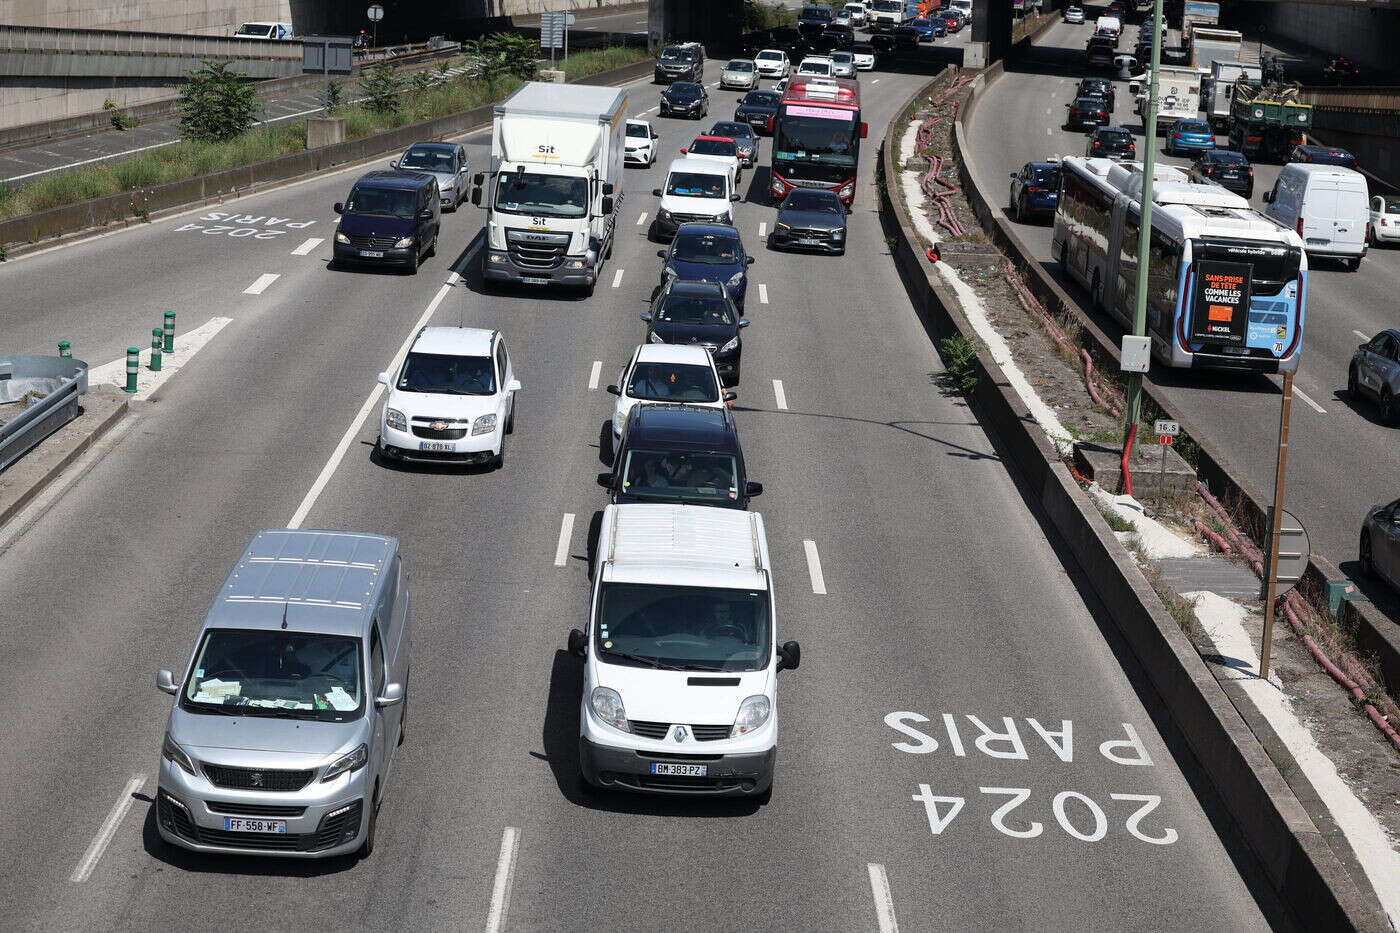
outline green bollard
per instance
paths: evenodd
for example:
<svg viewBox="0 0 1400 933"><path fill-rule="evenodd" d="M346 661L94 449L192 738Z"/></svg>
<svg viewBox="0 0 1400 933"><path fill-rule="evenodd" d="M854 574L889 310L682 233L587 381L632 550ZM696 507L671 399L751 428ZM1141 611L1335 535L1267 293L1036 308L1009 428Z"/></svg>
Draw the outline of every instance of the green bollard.
<svg viewBox="0 0 1400 933"><path fill-rule="evenodd" d="M174 352L175 321L176 315L174 311L164 311L164 352L169 354Z"/></svg>
<svg viewBox="0 0 1400 933"><path fill-rule="evenodd" d="M69 341L58 341L58 355L62 358L72 358L71 345Z"/></svg>
<svg viewBox="0 0 1400 933"><path fill-rule="evenodd" d="M151 349L149 367L151 371L158 372L161 370L162 360L162 342L163 332L162 328L157 327L152 329Z"/></svg>
<svg viewBox="0 0 1400 933"><path fill-rule="evenodd" d="M126 384L124 391L131 393L137 392L137 380L139 368L139 348L133 347L128 347L127 352L126 373L127 377Z"/></svg>

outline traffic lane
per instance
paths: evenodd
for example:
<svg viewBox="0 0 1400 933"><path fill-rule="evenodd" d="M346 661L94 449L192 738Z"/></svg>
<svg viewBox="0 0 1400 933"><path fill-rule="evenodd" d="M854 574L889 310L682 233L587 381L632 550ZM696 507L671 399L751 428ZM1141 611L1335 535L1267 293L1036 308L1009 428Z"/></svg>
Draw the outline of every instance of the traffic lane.
<svg viewBox="0 0 1400 933"><path fill-rule="evenodd" d="M1388 461L1392 430L1379 424L1373 403L1349 399L1344 391L1347 367L1358 340L1354 331L1371 334L1384 325L1385 304L1374 293L1377 270L1387 279L1399 254L1374 249L1359 273L1346 273L1323 261L1310 271L1308 334L1296 384L1317 407L1300 400L1293 407L1289 480L1293 509L1307 524L1315 551L1341 563L1355 558L1361 517L1369 506L1394 498L1394 478L1374 465ZM994 194L1007 191L1008 174L1027 162L1051 154L1082 153L1086 135L1063 130L1058 122L1077 78L1010 72L987 88L969 126L969 141L977 157L968 164L979 184ZM1151 378L1183 406L1202 434L1201 440L1227 456L1256 490L1273 489L1280 393L1278 377L1181 372L1156 367ZM1018 231L1036 259L1058 274L1058 263L1050 257L1051 225L1019 224ZM1119 124L1141 129L1121 82L1115 117ZM1087 309L1087 295L1062 276L1061 283ZM1122 328L1102 313L1093 317L1111 335ZM1255 206L1260 207L1264 182L1256 178ZM1339 474L1352 478L1342 491L1335 481ZM1185 167L1186 161L1170 158L1166 160ZM1329 503L1319 509L1309 503Z"/></svg>

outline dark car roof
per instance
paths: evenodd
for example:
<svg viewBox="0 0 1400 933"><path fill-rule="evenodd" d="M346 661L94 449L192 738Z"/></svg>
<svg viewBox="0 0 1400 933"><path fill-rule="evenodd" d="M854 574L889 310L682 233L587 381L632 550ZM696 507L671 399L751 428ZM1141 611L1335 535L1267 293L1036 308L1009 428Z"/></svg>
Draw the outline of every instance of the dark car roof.
<svg viewBox="0 0 1400 933"><path fill-rule="evenodd" d="M1087 107L1091 105L1099 108L1103 108L1107 105L1104 97L1096 95L1092 96L1084 96L1082 95L1075 98L1073 103L1077 106Z"/></svg>
<svg viewBox="0 0 1400 933"><path fill-rule="evenodd" d="M781 100L781 94L775 91L758 90L760 91L749 91L741 101L741 105L770 106L776 106Z"/></svg>
<svg viewBox="0 0 1400 933"><path fill-rule="evenodd" d="M434 142L417 142L412 144L407 148L411 150L423 150L439 152L455 152L459 145L454 143Z"/></svg>
<svg viewBox="0 0 1400 933"><path fill-rule="evenodd" d="M662 94L683 91L703 91L703 86L696 82L674 82L663 90Z"/></svg>
<svg viewBox="0 0 1400 933"><path fill-rule="evenodd" d="M736 239L740 238L738 231L732 226L723 224L701 223L682 223L677 229L677 238L683 233L687 235L715 236Z"/></svg>
<svg viewBox="0 0 1400 933"><path fill-rule="evenodd" d="M752 129L748 124L741 121L719 121L711 127L712 132L718 127L731 127L735 129L731 130L725 130L726 133L735 133L745 136L753 136L754 134ZM722 135L717 138L727 138L732 139L732 136L724 136Z"/></svg>
<svg viewBox="0 0 1400 933"><path fill-rule="evenodd" d="M409 171L391 171L380 170L367 173L356 180L355 185L369 185L379 188L387 188L405 190L415 190L430 182L437 183L434 176L422 173Z"/></svg>
<svg viewBox="0 0 1400 933"><path fill-rule="evenodd" d="M1131 131L1125 127L1119 126L1108 125L1097 128L1094 132L1096 136L1098 134L1117 133L1125 133L1131 135Z"/></svg>
<svg viewBox="0 0 1400 933"><path fill-rule="evenodd" d="M725 451L737 453L739 449L736 426L732 414L726 409L683 405L642 403L634 406L630 414L626 435L628 447L641 446L652 448Z"/></svg>
<svg viewBox="0 0 1400 933"><path fill-rule="evenodd" d="M1205 160L1244 164L1248 164L1247 158L1241 153L1237 151L1224 149L1216 149L1207 151L1200 157Z"/></svg>

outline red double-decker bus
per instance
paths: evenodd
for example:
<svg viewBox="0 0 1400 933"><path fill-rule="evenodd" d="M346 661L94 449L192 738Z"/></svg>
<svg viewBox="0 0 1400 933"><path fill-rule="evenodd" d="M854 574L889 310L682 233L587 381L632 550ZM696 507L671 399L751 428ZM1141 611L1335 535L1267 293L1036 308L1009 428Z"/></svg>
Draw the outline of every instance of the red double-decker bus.
<svg viewBox="0 0 1400 933"><path fill-rule="evenodd" d="M850 206L854 197L861 139L867 136L867 125L861 119L858 82L848 79L795 77L786 89L773 122L772 162L769 192L776 199L781 199L795 187L835 189L844 203Z"/></svg>

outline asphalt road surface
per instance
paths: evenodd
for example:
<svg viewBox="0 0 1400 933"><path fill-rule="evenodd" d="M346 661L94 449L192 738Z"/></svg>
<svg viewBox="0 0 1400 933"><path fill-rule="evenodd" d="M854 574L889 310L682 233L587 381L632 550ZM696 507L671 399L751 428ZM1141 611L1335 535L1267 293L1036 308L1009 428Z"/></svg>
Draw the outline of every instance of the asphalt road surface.
<svg viewBox="0 0 1400 933"><path fill-rule="evenodd" d="M6 929L486 929L495 904L505 930L987 930L1258 930L1280 921L1194 784L1193 771L1097 606L1087 603L970 409L935 384L942 368L906 299L879 228L872 179L879 137L923 75L876 72L861 76L870 134L845 258L776 254L761 247L774 210L763 202L766 169L751 170L735 221L756 254L737 421L768 526L784 635L804 645L802 669L784 673L776 792L768 805L581 794L575 757L581 668L563 649L587 611L587 530L605 502L594 480L613 399L602 390L644 333L639 320L660 265L644 234L666 164L627 172L616 251L592 299L548 291L483 294L474 264L483 216L470 206L445 218L441 246L416 276L327 270L334 213L358 169L236 201L236 227L287 233L232 236L202 210L6 265L3 346L38 353L65 337L91 362L113 360L172 307L184 330L221 315L233 320L75 473L73 483L0 532L0 652L11 675L0 696L5 752L0 761L0 881ZM150 803L168 700L152 685L157 667L181 668L215 591L254 531L283 525L306 503L306 526L388 533L402 540L417 620L409 721L371 859L305 862L193 856L160 843ZM502 471L397 470L371 458L379 408L356 429L356 418L396 349L424 322L502 328L525 387ZM667 154L708 124L657 121ZM110 840L84 881L70 880L109 819ZM631 113L655 117L656 88L633 83ZM564 514L578 516L563 568L553 558ZM804 542L814 543L826 592L817 593ZM736 95L713 91L712 119L725 118ZM465 138L474 164L484 166L483 133ZM278 276L257 296L243 291L264 275Z"/></svg>
<svg viewBox="0 0 1400 933"><path fill-rule="evenodd" d="M1346 390L1348 365L1358 344L1395 323L1395 296L1400 287L1400 251L1384 246L1370 250L1357 272L1344 271L1338 263L1323 259L1309 262L1305 337L1295 388L1286 492L1287 506L1307 527L1313 552L1326 556L1355 578L1367 594L1397 619L1394 597L1380 583L1364 578L1356 561L1361 518L1370 506L1396 498L1396 428L1381 424L1375 403L1351 398ZM1006 207L1010 174L1029 161L1053 155L1083 155L1088 134L1061 129L1077 78L1086 74L1082 45L1091 27L1059 23L1037 42L1037 55L989 85L969 125L973 176ZM1282 377L1170 371L1155 365L1151 377L1199 429L1200 441L1221 452L1266 499L1273 491ZM1017 229L1038 259L1059 276L1059 264L1050 257L1052 225L1028 222ZM1145 152L1141 117L1135 115L1126 81L1118 81L1113 121L1137 134L1138 153ZM1253 206L1263 210L1262 195L1273 187L1281 166L1256 162ZM1088 310L1088 293L1063 276L1060 283ZM1159 160L1188 169L1190 158L1165 156L1160 138L1156 140ZM1109 334L1121 334L1121 327L1102 314L1096 318Z"/></svg>

